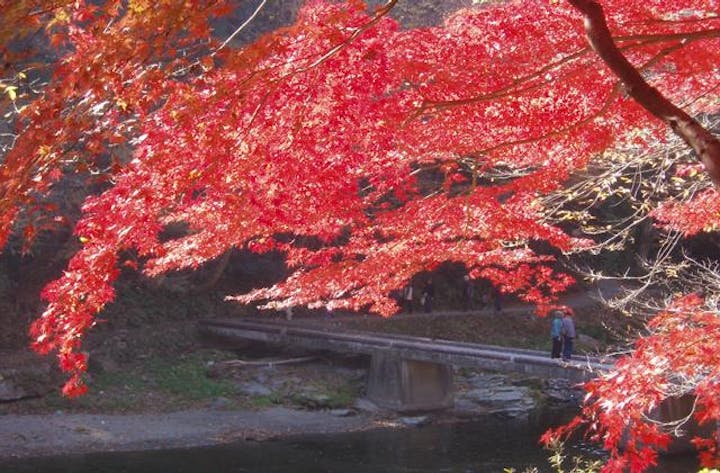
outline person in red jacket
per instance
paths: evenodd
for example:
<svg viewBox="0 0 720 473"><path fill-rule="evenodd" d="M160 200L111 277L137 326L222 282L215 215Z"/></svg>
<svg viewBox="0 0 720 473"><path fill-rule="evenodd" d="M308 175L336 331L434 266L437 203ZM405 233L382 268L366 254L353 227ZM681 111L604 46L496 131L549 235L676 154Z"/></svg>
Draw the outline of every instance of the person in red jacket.
<svg viewBox="0 0 720 473"><path fill-rule="evenodd" d="M573 310L567 307L564 311L564 315L562 321L562 329L561 331L563 339L563 352L562 356L563 360L568 361L572 358L573 348L573 343L576 336L576 330L573 315Z"/></svg>

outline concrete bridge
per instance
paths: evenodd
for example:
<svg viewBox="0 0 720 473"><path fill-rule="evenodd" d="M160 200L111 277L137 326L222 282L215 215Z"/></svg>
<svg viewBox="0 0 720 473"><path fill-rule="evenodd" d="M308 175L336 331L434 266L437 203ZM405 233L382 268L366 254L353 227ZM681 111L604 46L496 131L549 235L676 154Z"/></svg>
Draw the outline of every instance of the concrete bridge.
<svg viewBox="0 0 720 473"><path fill-rule="evenodd" d="M502 372L516 372L544 378L565 378L578 383L589 379L610 367L611 360L577 356L567 362L549 358L549 353L534 350L520 349L408 336L351 331L338 332L327 329L303 327L293 323L256 319L213 319L199 321L199 330L204 335L230 343L249 340L300 347L310 349L371 355L371 362L367 390L368 398L381 407L402 411L429 410L451 407L453 403L452 365L463 366Z"/></svg>

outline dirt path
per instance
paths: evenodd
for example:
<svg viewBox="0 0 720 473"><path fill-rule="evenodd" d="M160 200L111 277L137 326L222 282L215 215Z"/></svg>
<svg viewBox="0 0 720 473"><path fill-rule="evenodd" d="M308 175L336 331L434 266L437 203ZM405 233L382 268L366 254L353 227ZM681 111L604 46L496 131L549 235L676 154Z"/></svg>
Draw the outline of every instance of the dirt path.
<svg viewBox="0 0 720 473"><path fill-rule="evenodd" d="M296 434L333 433L363 430L379 426L372 418L364 414L348 417L339 417L327 411L303 411L278 407L260 411L236 411L194 410L163 414L137 415L98 415L76 414L36 415L10 415L0 416L0 463L3 458L22 458L63 454L75 454L105 451L124 451L207 446L239 440L259 440Z"/></svg>

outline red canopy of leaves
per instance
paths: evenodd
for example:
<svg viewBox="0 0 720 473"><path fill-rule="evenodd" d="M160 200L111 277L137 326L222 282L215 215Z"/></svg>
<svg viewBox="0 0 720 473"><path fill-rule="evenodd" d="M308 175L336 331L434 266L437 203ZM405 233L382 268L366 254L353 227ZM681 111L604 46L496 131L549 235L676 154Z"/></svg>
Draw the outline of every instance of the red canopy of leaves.
<svg viewBox="0 0 720 473"><path fill-rule="evenodd" d="M235 297L242 302L265 300L271 309L301 305L368 310L390 316L397 308L387 293L402 286L415 274L449 260L467 265L473 277L486 277L502 290L543 306L574 282L569 276L553 273L553 254L536 252L538 240L565 252L588 244L547 222L538 197L561 188L567 177L609 146L637 138L637 129L646 129L645 139L663 139L667 129L625 93L622 85L587 43L580 14L568 3L542 0L511 1L454 12L442 26L403 30L381 10L370 14L362 2L339 4L318 0L308 2L293 25L273 32L244 47L220 47L211 34L210 19L227 11L225 1L144 1L58 4L43 15L32 13L40 2L20 2L30 23L39 19L61 56L42 95L24 105L17 117L17 138L0 167L0 243L5 241L18 221L35 214L38 200L66 173L95 173L113 151L132 147L132 159L113 159L108 190L87 200L75 231L83 244L61 278L45 287L46 311L31 327L36 350L59 350L62 368L72 374L66 393L81 393L86 359L78 354L82 335L93 325L95 315L113 298L119 252L135 250L149 275L199 266L234 247L284 251L295 273L280 284ZM720 48L720 21L715 0L649 1L609 0L602 3L617 46L647 80L674 103L687 103L689 113L717 112ZM594 403L587 415L601 413L606 445L615 449L618 432L613 410ZM588 386L593 396L609 400L634 384L629 373L621 384L606 380ZM167 241L159 238L163 227L181 221L190 227L188 235ZM658 217L691 232L670 204ZM642 444L662 443L664 436L642 428L637 433ZM700 226L714 225L714 215L699 215ZM323 245L301 245L302 237L314 237ZM641 450L641 464L653 461ZM715 190L702 199L717 200Z"/></svg>

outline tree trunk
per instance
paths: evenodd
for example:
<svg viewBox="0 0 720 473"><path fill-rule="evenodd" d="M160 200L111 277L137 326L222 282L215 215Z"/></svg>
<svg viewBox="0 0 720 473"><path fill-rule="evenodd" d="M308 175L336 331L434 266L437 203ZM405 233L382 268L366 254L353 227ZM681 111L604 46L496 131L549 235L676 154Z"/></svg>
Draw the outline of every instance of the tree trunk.
<svg viewBox="0 0 720 473"><path fill-rule="evenodd" d="M570 4L584 15L586 33L590 44L604 62L620 80L628 94L649 112L669 125L675 133L683 139L696 153L716 187L720 185L720 141L711 133L685 112L673 104L658 91L647 83L640 73L627 59L617 47L609 30L602 7L598 2L591 0L568 0Z"/></svg>

